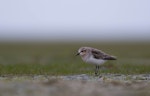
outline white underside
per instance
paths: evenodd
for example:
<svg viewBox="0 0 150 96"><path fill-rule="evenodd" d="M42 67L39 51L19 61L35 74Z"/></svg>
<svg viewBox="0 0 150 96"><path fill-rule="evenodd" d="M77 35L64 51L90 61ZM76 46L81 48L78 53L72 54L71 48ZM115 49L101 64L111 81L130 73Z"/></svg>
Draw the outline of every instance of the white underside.
<svg viewBox="0 0 150 96"><path fill-rule="evenodd" d="M91 56L91 57L86 59L85 62L90 63L90 64L101 65L107 61L100 59L96 59Z"/></svg>

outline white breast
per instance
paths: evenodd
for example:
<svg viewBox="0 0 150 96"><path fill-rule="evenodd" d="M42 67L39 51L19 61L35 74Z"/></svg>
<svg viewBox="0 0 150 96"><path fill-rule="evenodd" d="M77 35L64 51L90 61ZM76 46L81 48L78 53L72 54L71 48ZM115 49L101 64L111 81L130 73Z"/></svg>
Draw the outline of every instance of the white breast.
<svg viewBox="0 0 150 96"><path fill-rule="evenodd" d="M105 61L105 60L93 58L91 55L90 57L86 59L86 62L92 64L101 65L106 62Z"/></svg>

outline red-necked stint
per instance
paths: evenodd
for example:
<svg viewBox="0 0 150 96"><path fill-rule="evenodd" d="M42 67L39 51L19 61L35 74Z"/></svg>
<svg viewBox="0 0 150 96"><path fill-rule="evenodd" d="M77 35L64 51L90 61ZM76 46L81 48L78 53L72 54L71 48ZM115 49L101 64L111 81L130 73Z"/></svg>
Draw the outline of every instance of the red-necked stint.
<svg viewBox="0 0 150 96"><path fill-rule="evenodd" d="M116 60L116 57L114 56L112 56L103 52L103 51L90 47L83 47L79 48L77 55L80 55L83 61L87 63L94 64L96 67L95 71L95 75L98 75L98 73L100 65L104 64L107 60Z"/></svg>

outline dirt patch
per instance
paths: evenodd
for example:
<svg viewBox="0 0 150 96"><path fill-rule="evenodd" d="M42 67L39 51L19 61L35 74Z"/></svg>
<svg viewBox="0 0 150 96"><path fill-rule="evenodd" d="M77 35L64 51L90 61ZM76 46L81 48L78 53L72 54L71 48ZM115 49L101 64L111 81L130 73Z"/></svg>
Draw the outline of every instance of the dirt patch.
<svg viewBox="0 0 150 96"><path fill-rule="evenodd" d="M150 91L149 93L150 87L150 80L148 79L149 75L148 74L138 75L124 75L110 74L106 74L98 77L90 76L83 74L82 75L66 76L47 76L43 75L33 76L6 76L0 77L0 95L3 96L50 96L142 96L140 95L146 96L150 96ZM145 79L141 79L141 77L143 78Z"/></svg>

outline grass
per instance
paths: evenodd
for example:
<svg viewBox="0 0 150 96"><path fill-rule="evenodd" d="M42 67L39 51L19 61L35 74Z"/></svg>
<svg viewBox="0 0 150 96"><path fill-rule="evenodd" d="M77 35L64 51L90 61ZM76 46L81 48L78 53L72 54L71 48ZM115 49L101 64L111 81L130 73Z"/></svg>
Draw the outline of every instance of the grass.
<svg viewBox="0 0 150 96"><path fill-rule="evenodd" d="M40 74L53 75L60 75L81 74L90 74L90 75L94 74L94 66L89 64L85 64L81 59L80 57L75 57L77 50L80 46L90 46L95 47L104 51L109 54L113 54L113 55L117 56L118 60L116 61L109 61L104 64L102 70L100 70L101 73L105 73L126 74L145 74L150 73L150 63L149 56L150 58L150 53L149 48L150 50L150 44L148 43L137 43L139 44L131 43L122 43L124 44L118 43L105 43L107 44L102 43L98 44L99 43L79 43L81 44L76 43L70 44L72 43L61 43L33 44L11 44L1 43L0 46L0 75L36 75Z"/></svg>

